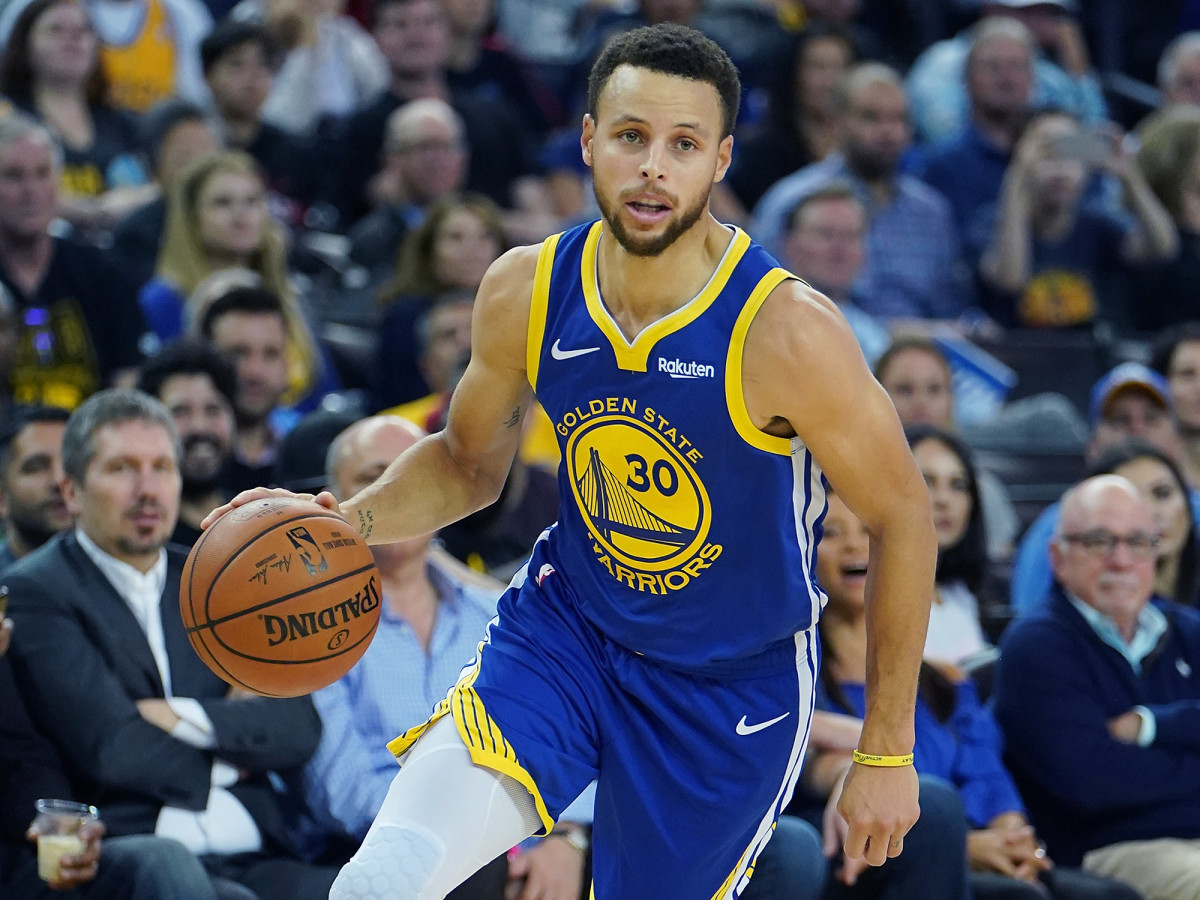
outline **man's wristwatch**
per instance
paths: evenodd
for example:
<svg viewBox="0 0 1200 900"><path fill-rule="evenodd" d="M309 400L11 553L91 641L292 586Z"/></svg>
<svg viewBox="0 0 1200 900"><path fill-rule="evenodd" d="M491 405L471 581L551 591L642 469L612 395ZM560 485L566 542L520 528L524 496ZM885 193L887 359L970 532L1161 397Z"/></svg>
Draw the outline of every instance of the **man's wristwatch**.
<svg viewBox="0 0 1200 900"><path fill-rule="evenodd" d="M554 828L549 835L559 837L586 856L590 849L590 836L587 829L580 826L573 827L560 825Z"/></svg>

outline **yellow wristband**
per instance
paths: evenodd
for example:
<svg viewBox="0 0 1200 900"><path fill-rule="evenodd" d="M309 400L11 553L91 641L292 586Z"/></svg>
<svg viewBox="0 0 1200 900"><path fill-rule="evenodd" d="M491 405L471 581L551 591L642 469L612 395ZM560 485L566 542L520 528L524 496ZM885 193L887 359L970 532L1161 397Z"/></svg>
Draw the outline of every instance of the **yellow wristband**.
<svg viewBox="0 0 1200 900"><path fill-rule="evenodd" d="M887 756L864 753L858 750L854 750L852 756L853 762L861 765L877 767L901 767L913 765L914 757L912 753L898 756Z"/></svg>

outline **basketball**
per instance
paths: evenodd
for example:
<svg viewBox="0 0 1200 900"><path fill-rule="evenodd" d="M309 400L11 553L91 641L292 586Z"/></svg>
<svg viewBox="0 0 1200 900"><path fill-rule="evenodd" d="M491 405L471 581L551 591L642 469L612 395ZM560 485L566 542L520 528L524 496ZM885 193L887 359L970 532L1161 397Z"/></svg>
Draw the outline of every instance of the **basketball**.
<svg viewBox="0 0 1200 900"><path fill-rule="evenodd" d="M185 563L180 593L181 615L193 648L211 670L231 685L268 697L302 696L336 681L361 658L376 630L380 614L379 578L372 555L364 540L338 516L315 503L289 498L267 498L241 506L220 517L198 540Z"/></svg>

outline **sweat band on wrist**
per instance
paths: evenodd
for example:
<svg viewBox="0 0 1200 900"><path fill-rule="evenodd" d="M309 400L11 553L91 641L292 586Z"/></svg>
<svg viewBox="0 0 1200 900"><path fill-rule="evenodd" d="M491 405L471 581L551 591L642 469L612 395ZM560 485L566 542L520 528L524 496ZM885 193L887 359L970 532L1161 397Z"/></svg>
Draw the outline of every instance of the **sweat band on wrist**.
<svg viewBox="0 0 1200 900"><path fill-rule="evenodd" d="M858 750L854 750L852 756L853 762L861 765L877 767L901 767L913 765L914 757L912 753L905 755L889 756L864 753Z"/></svg>

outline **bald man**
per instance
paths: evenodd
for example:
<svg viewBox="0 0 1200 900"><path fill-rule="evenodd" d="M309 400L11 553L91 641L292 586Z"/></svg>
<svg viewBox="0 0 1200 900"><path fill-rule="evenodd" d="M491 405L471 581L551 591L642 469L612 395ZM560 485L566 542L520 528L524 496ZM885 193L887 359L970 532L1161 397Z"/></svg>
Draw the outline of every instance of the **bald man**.
<svg viewBox="0 0 1200 900"><path fill-rule="evenodd" d="M381 170L371 182L373 210L350 230L350 255L354 262L367 268L376 281L394 271L397 251L404 235L422 222L429 206L439 199L464 188L468 172L469 154L463 118L448 102L434 98L421 98L406 103L391 113L386 122Z"/></svg>
<svg viewBox="0 0 1200 900"><path fill-rule="evenodd" d="M1132 483L1111 474L1086 480L1065 495L1050 549L1055 578L1048 601L1033 614L1013 624L1005 636L996 681L996 715L1006 735L1007 757L1035 825L1056 861L1127 882L1149 899L1200 896L1200 617L1195 610L1152 596L1158 540L1149 510Z"/></svg>
<svg viewBox="0 0 1200 900"><path fill-rule="evenodd" d="M312 696L323 723L322 742L302 773L304 798L309 811L313 852L344 853L342 861L361 843L395 776L397 762L385 745L399 733L423 721L474 657L504 585L471 571L432 543L429 535L408 541L371 547L381 578L384 602L379 627L363 659L339 681ZM417 426L399 417L382 415L360 420L335 437L327 453L327 483L338 498L348 498L376 480L397 456L425 436ZM537 897L578 900L584 884L588 830L584 823L563 823L563 839L546 839L514 861L513 876L542 885ZM452 900L500 900L509 873L507 861L502 857L451 893ZM578 818L591 823L590 796Z"/></svg>

